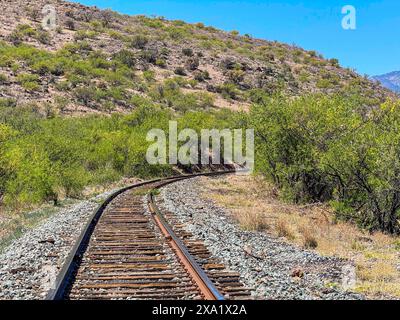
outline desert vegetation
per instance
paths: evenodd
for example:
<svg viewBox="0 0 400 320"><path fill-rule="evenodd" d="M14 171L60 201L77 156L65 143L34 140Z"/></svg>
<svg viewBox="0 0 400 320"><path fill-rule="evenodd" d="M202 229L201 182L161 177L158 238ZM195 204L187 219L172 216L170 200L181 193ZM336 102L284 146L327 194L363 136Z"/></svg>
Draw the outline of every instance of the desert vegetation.
<svg viewBox="0 0 400 320"><path fill-rule="evenodd" d="M58 116L49 110L45 116L35 112L34 106L17 107L14 100L0 99L1 141L1 190L5 204L34 203L51 200L56 203L60 194L74 196L87 185L116 180L122 176L133 176L148 177L170 173L173 168L164 166L154 167L147 165L144 157L148 144L144 143L147 131L152 128L167 129L168 120L177 119L185 126L199 130L203 128L254 128L256 135L256 172L273 182L281 191L282 199L296 203L329 203L334 210L337 219L350 221L369 231L379 231L395 234L400 234L399 214L400 200L398 187L399 175L398 153L399 145L399 103L389 101L376 108L365 107L365 99L358 96L342 96L328 97L317 95L290 99L283 96L270 97L262 94L248 113L235 113L227 111L199 111L212 105L212 100L206 96L180 93L180 77L155 86L150 95L155 103L139 98L134 100L139 106L130 115L90 116L78 118L66 118ZM90 87L82 87L79 95L83 100L91 98ZM34 79L21 77L22 81L35 83Z"/></svg>
<svg viewBox="0 0 400 320"><path fill-rule="evenodd" d="M155 88L178 75L187 82L182 86L191 93L189 97L179 98L195 105L196 96L200 91L214 98L212 107L225 107L230 105L251 103L255 90L271 94L282 93L288 96L300 96L307 92L330 94L352 90L370 98L370 105L383 102L391 93L352 71L341 67L337 59L326 59L316 52L303 50L295 45L287 45L276 42L254 39L247 35L240 35L237 31L225 32L203 24L189 24L179 20L169 21L162 17L128 16L62 1L54 3L58 17L58 27L52 31L44 30L40 22L42 8L46 2L41 0L33 3L25 0L20 0L11 5L7 2L0 2L2 13L1 22L4 27L0 31L0 86L5 97L15 98L20 105L32 100L47 102L57 105L56 97L62 96L66 103L56 108L58 113L67 114L129 112L136 106L132 97L137 95L152 99ZM159 103L171 103L168 99L159 99ZM155 75L148 81L148 72ZM210 107L208 101L200 105Z"/></svg>
<svg viewBox="0 0 400 320"><path fill-rule="evenodd" d="M400 243L398 238L379 232L370 232L361 229L354 224L338 220L330 205L320 203L308 204L295 204L282 201L280 191L274 184L267 181L261 177L253 177L231 176L224 179L203 179L201 184L204 188L203 195L207 199L211 196L217 204L225 207L243 230L264 232L305 249L314 250L325 256L336 256L347 260L354 264L357 276L355 291L366 294L368 298L381 299L400 297L400 281L397 266L399 262L398 253ZM327 288L341 287L341 283L327 282L325 284ZM298 272L305 271L298 268Z"/></svg>
<svg viewBox="0 0 400 320"><path fill-rule="evenodd" d="M180 116L151 105L143 105L129 115L95 116L76 118L63 118L55 116L43 117L31 106L17 107L10 101L0 100L0 190L3 205L9 208L20 209L50 201L56 205L61 197L78 198L86 186L106 184L118 180L122 177L139 177L146 178L171 174L173 169L171 166L151 166L146 162L145 155L150 142L146 143L147 131L153 128L168 129L168 120L177 118L180 126L193 128L199 130L204 127L217 128L226 126L227 116L223 113L188 112Z"/></svg>
<svg viewBox="0 0 400 320"><path fill-rule="evenodd" d="M269 178L280 188L285 199L298 203L306 203L329 202L334 209L338 219L349 220L370 231L378 230L394 234L400 234L399 213L400 205L398 183L400 182L398 172L399 128L399 102L389 101L375 108L365 107L364 99L357 96L343 96L329 97L316 95L302 97L294 100L282 97L268 98L259 104L254 105L248 117L248 125L256 130L256 160L257 172Z"/></svg>

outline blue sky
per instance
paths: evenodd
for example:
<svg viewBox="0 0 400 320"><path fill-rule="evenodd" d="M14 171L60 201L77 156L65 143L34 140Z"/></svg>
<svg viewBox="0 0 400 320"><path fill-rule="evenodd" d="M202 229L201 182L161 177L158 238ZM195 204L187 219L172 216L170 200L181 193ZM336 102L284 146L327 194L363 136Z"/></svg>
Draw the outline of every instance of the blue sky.
<svg viewBox="0 0 400 320"><path fill-rule="evenodd" d="M200 22L226 30L239 30L242 34L248 33L255 37L298 45L306 49L318 51L328 58L337 57L343 66L354 68L361 74L376 75L400 69L400 0L297 0L275 1L237 0L223 1L199 0L80 0L76 2L88 5L95 5L101 8L110 8L119 12L133 15L139 14L163 16L169 19L180 19L189 22ZM341 8L346 5L353 5L357 10L357 30L343 30L341 24L342 17Z"/></svg>

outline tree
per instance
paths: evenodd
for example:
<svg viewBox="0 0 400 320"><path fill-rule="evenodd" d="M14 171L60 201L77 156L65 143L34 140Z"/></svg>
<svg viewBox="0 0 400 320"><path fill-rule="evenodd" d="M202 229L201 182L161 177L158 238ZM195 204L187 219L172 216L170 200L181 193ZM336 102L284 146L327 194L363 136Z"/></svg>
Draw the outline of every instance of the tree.
<svg viewBox="0 0 400 320"><path fill-rule="evenodd" d="M101 21L104 27L110 27L113 20L114 14L112 10L108 9L101 11Z"/></svg>

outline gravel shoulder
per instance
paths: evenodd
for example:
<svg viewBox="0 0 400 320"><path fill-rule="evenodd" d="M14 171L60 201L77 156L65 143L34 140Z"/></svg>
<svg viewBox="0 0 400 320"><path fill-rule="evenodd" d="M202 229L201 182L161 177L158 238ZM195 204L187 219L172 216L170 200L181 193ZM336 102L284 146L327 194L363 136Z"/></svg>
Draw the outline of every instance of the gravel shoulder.
<svg viewBox="0 0 400 320"><path fill-rule="evenodd" d="M0 299L24 300L39 299L43 299L46 295L48 291L53 285L56 277L65 260L80 234L87 221L90 216L98 206L100 202L114 191L108 191L90 199L60 210L42 223L37 227L28 231L20 238L12 242L10 246L0 255Z"/></svg>
<svg viewBox="0 0 400 320"><path fill-rule="evenodd" d="M226 209L218 206L210 200L204 200L201 196L201 180L198 178L179 182L163 188L159 196L161 206L177 215L186 226L189 231L204 241L210 251L232 270L240 273L242 282L252 289L252 295L257 299L316 300L314 299L333 300L365 299L362 295L345 291L341 289L342 280L347 278L345 270L350 270L354 267L348 261L332 257L324 257L316 253L285 242L266 233L242 231L230 217Z"/></svg>

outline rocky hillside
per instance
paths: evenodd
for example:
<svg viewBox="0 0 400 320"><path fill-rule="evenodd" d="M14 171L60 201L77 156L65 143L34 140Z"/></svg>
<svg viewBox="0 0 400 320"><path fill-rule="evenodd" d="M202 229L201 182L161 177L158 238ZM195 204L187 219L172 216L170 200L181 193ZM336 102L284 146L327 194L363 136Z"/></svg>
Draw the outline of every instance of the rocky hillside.
<svg viewBox="0 0 400 320"><path fill-rule="evenodd" d="M400 71L396 71L394 72L393 72L377 76L374 76L373 79L379 81L384 87L389 89L395 92L400 93Z"/></svg>
<svg viewBox="0 0 400 320"><path fill-rule="evenodd" d="M207 109L217 107L246 110L263 93L282 92L292 97L308 93L358 92L371 99L371 104L378 103L393 94L389 91L348 69L341 68L337 59L326 60L315 51L307 51L295 46L255 39L248 35L239 35L236 31L224 32L200 23L188 24L182 21L168 21L161 17L155 18L122 15L114 12L62 1L36 0L0 0L1 15L0 20L0 105L33 104L42 111L65 114L80 114L92 112L126 112L138 105L151 101L182 111L197 108ZM57 27L51 31L42 30L42 7L50 2L58 13Z"/></svg>

